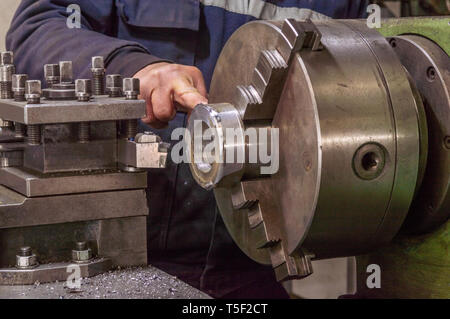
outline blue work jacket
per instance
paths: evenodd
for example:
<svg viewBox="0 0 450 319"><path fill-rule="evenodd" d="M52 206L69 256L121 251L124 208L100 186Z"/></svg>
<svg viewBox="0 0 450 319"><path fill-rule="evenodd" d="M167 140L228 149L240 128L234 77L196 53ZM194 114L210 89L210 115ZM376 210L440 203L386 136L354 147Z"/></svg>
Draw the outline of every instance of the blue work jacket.
<svg viewBox="0 0 450 319"><path fill-rule="evenodd" d="M105 57L107 73L114 74L119 73L126 77L132 76L139 70L152 63L165 60L188 65L195 65L202 71L208 87L217 60L222 48L232 33L244 23L257 19L281 19L287 15L295 18L299 13L298 8L309 9L334 18L360 18L366 15L368 0L158 0L23 0L16 13L7 36L7 49L14 51L17 73L29 73L29 78L44 80L43 65L65 60L74 61L74 78L90 78L90 57L100 55ZM227 232L217 211L213 193L203 190L194 182L187 165L169 163L167 169L150 172L148 197L149 201L148 236L149 263L156 265L217 297L224 296L252 282L273 279L272 268L258 265L249 259L235 246ZM67 27L67 17L73 12L67 9L70 4L78 4L81 10L81 29ZM167 129L155 131L169 143L172 129L185 125L185 114L179 112ZM141 124L141 129L149 130Z"/></svg>

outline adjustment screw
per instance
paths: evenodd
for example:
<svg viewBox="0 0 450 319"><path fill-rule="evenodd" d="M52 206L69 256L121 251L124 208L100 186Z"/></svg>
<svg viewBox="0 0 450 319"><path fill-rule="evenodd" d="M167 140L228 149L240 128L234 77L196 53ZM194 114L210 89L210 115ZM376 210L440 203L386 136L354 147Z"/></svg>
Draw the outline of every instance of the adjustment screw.
<svg viewBox="0 0 450 319"><path fill-rule="evenodd" d="M41 90L41 81L39 80L27 80L25 84L25 97L27 101L28 104L39 104L42 91Z"/></svg>
<svg viewBox="0 0 450 319"><path fill-rule="evenodd" d="M104 58L101 56L96 56L92 57L92 66L91 70L93 77L93 94L96 95L103 95L104 93L104 77L105 73L104 62Z"/></svg>
<svg viewBox="0 0 450 319"><path fill-rule="evenodd" d="M73 83L73 68L72 61L62 61L60 62L59 62L60 82L61 83Z"/></svg>
<svg viewBox="0 0 450 319"><path fill-rule="evenodd" d="M3 99L9 99L13 98L12 85L12 77L15 72L15 68L14 65L8 64L9 65L4 65L0 66L0 98Z"/></svg>
<svg viewBox="0 0 450 319"><path fill-rule="evenodd" d="M119 74L112 74L106 76L106 93L111 97L121 97L122 95L122 76Z"/></svg>
<svg viewBox="0 0 450 319"><path fill-rule="evenodd" d="M23 247L22 246L19 250L19 255L24 257L29 256L33 255L32 254L32 250L31 247L27 246Z"/></svg>
<svg viewBox="0 0 450 319"><path fill-rule="evenodd" d="M37 258L35 254L32 253L32 249L29 247L21 247L18 252L16 256L16 268L21 269L29 269L34 268L38 266Z"/></svg>
<svg viewBox="0 0 450 319"><path fill-rule="evenodd" d="M125 78L123 81L123 89L125 96L127 100L135 100L137 99L139 94L140 94L140 82L138 78Z"/></svg>
<svg viewBox="0 0 450 319"><path fill-rule="evenodd" d="M58 64L47 64L45 65L44 66L44 74L47 86L47 87L51 88L54 84L58 84L60 81L60 69Z"/></svg>
<svg viewBox="0 0 450 319"><path fill-rule="evenodd" d="M77 263L84 263L89 262L92 258L92 250L88 247L86 242L76 242L75 244L75 248L72 252L72 260Z"/></svg>
<svg viewBox="0 0 450 319"><path fill-rule="evenodd" d="M9 65L13 64L13 58L14 56L12 51L3 51L5 52L0 52L0 65Z"/></svg>
<svg viewBox="0 0 450 319"><path fill-rule="evenodd" d="M28 76L25 74L14 74L12 77L12 89L14 96L15 101L25 101L25 91L26 81L28 80Z"/></svg>
<svg viewBox="0 0 450 319"><path fill-rule="evenodd" d="M78 99L78 101L83 102L89 101L91 96L92 91L92 87L91 80L89 79L77 79L75 82L75 87L76 95Z"/></svg>

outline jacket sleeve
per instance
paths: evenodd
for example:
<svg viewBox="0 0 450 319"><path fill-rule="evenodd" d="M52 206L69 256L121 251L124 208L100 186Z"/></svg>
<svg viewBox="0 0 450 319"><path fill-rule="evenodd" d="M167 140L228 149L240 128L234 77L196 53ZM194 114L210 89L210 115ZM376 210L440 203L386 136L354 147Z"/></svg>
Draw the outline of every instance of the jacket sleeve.
<svg viewBox="0 0 450 319"><path fill-rule="evenodd" d="M17 73L27 73L29 78L44 80L43 68L44 64L70 60L73 64L75 78L91 78L90 65L92 56L104 56L108 74L119 73L126 77L132 76L138 71L147 65L164 60L151 55L146 49L138 43L115 38L116 18L114 0L23 0L19 6L16 12L6 38L6 48L14 52ZM70 4L76 4L80 6L81 12L81 28L68 28L66 19L74 12L66 10Z"/></svg>

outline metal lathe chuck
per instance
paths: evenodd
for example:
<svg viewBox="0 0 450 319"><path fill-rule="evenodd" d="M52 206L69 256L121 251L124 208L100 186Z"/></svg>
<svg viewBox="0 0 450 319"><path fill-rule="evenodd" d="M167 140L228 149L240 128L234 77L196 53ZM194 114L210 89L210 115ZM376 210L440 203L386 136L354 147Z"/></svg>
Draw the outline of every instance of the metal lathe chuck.
<svg viewBox="0 0 450 319"><path fill-rule="evenodd" d="M429 230L447 220L450 213L450 198L448 194L450 160L449 153L450 120L448 55L434 43L424 38L409 36L386 39L375 30L367 28L364 21L334 20L319 22L287 20L283 22L252 22L241 27L228 41L217 63L211 86L209 105L198 105L191 114L188 126L191 134L208 129L215 131L212 141L215 146L214 161L194 161L194 156L203 159L204 143L197 144L193 138L190 149L191 170L196 181L206 189L213 188L224 222L235 241L246 254L260 263L272 265L279 280L304 277L312 273L311 260L367 253L389 242L401 230L412 232ZM263 161L249 161L248 152L254 144L267 146L272 152L279 151L279 169L272 174L262 174ZM269 132L269 139L250 140L248 130L262 128ZM233 161L228 154L246 153L244 161ZM236 134L226 134L230 127Z"/></svg>

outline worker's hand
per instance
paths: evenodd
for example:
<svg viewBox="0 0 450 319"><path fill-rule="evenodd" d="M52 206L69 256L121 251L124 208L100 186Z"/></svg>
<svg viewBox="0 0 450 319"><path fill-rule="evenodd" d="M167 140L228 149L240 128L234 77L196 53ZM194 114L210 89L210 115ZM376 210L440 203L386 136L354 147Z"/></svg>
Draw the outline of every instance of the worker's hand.
<svg viewBox="0 0 450 319"><path fill-rule="evenodd" d="M163 62L149 65L136 73L134 77L140 79L140 90L141 98L146 100L147 104L147 116L141 121L156 128L163 128L167 126L168 122L174 118L177 110L183 111L189 113L198 104L208 102L206 98L207 94L203 77L201 71L195 67L167 63Z"/></svg>

